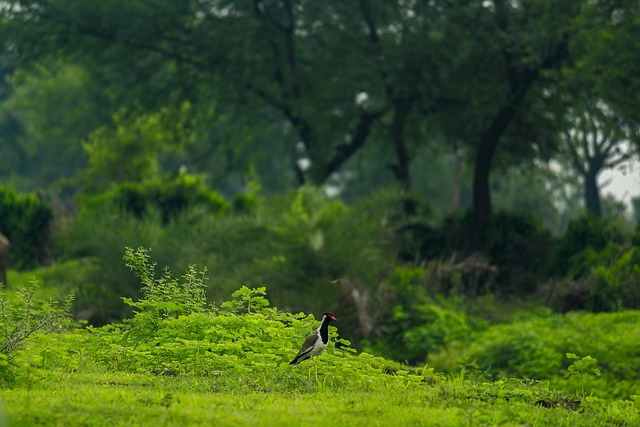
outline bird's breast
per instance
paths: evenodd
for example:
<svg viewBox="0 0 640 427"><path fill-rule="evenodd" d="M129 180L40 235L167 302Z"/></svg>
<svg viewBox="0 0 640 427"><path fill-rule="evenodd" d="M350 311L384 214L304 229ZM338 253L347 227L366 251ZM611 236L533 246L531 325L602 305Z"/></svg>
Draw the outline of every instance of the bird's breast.
<svg viewBox="0 0 640 427"><path fill-rule="evenodd" d="M326 349L327 345L328 344L323 343L321 339L317 339L310 353L311 356L316 356L320 354Z"/></svg>

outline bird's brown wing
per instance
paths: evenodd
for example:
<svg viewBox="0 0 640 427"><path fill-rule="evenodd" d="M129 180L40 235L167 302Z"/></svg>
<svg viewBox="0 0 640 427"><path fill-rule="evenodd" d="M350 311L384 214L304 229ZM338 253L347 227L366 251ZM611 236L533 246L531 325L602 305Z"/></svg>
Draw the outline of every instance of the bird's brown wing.
<svg viewBox="0 0 640 427"><path fill-rule="evenodd" d="M304 342L300 350L294 359L289 363L295 366L300 362L310 357L309 354L312 350L318 338L318 333L319 332L315 331L307 337Z"/></svg>

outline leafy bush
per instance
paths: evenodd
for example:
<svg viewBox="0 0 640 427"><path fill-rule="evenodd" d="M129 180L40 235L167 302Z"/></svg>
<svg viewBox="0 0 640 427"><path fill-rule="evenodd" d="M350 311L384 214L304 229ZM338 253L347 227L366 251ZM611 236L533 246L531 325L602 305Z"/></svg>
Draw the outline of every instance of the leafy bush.
<svg viewBox="0 0 640 427"><path fill-rule="evenodd" d="M10 262L11 267L19 269L31 268L44 261L46 245L49 237L49 229L52 216L51 208L35 193L24 195L14 193L6 188L0 187L0 231L7 236L11 243Z"/></svg>
<svg viewBox="0 0 640 427"><path fill-rule="evenodd" d="M397 268L392 283L392 290L393 300L387 300L389 310L384 313L384 319L381 323L379 337L366 340L363 344L365 348L370 348L376 353L411 364L418 364L423 363L429 354L446 347L452 342L463 339L472 332L465 313L445 306L444 301L432 298L427 292L425 285L425 272L423 268Z"/></svg>
<svg viewBox="0 0 640 427"><path fill-rule="evenodd" d="M619 255L612 259L609 265L599 265L593 269L593 274L595 278L595 282L591 292L592 302L594 311L607 311L623 309L640 309L640 247L636 246L626 247L622 246L619 250Z"/></svg>
<svg viewBox="0 0 640 427"><path fill-rule="evenodd" d="M229 203L219 194L208 189L202 179L188 174L180 174L176 178L169 180L154 179L141 182L126 182L118 185L108 191L91 196L85 196L84 207L97 210L104 209L109 206L119 207L134 214L137 218L141 218L150 211L157 210L164 225L175 218L189 206L204 206L214 214L220 214L229 209Z"/></svg>
<svg viewBox="0 0 640 427"><path fill-rule="evenodd" d="M550 381L553 385L577 392L584 392L603 397L616 396L626 398L640 392L640 360L637 356L640 352L640 341L628 338L640 334L640 312L625 311L616 313L570 313L566 315L553 315L521 321L510 324L493 326L451 346L450 350L431 356L429 361L441 369L459 369L463 366L475 366L495 378L516 377ZM567 370L573 362L567 356L568 352L583 357L590 356L597 360L597 365L591 367L599 369L600 376L569 375L575 368Z"/></svg>
<svg viewBox="0 0 640 427"><path fill-rule="evenodd" d="M627 243L608 242L600 251L589 246L572 258L574 265L574 271L581 271L580 276L576 278L567 278L557 282L552 282L548 288L548 300L551 306L560 311L577 310L588 310L593 312L612 311L623 309L636 309L640 308L640 246L633 243L635 238L632 234ZM580 265L579 269L575 269L576 265Z"/></svg>
<svg viewBox="0 0 640 427"><path fill-rule="evenodd" d="M154 278L154 264L150 263L148 253L143 247L136 250L128 249L125 256L127 263L143 281L142 299L127 302L135 308L133 317L125 320L124 325L87 329L94 339L90 344L97 360L112 369L125 372L152 372L165 375L192 374L202 376L223 377L230 375L243 377L245 381L262 381L265 376L289 379L306 380L307 375L290 370L288 363L311 330L317 327L317 320L304 314L284 313L270 307L265 295L267 289L242 287L233 294L234 300L223 303L219 308L205 305L203 275L187 271L181 284L166 269L163 278ZM359 360L350 357L354 350L349 347L350 341L338 338L335 327L330 326L331 343L329 350L322 357L322 369L330 373L335 381L346 381L357 372L360 381L366 381L380 371L379 359L365 355ZM369 362L361 363L367 356ZM416 382L422 377L415 377Z"/></svg>
<svg viewBox="0 0 640 427"><path fill-rule="evenodd" d="M514 294L529 293L535 290L538 283L543 280L548 260L548 254L551 242L550 234L543 229L542 225L531 216L502 212L491 215L489 226L487 247L482 251L489 263L497 268L497 274L487 271L478 270L471 281L463 280L463 289L458 289L473 295L477 292L484 293L496 290L505 294ZM475 249L470 247L472 222L471 214L463 216L454 216L446 218L439 228L424 225L411 227L412 239L419 240L413 245L418 248L421 259L429 260L454 259L460 260L472 255ZM473 283L479 279L480 283Z"/></svg>
<svg viewBox="0 0 640 427"><path fill-rule="evenodd" d="M539 221L532 216L500 212L491 217L488 235L488 252L491 262L498 267L498 274L496 280L500 291L509 294L524 294L533 292L542 280L549 261L548 255L551 245L551 237Z"/></svg>
<svg viewBox="0 0 640 427"><path fill-rule="evenodd" d="M64 258L81 258L84 266L75 273L82 276L85 281L78 281L76 277L68 279L77 284L75 311L84 313L83 317L93 324L103 324L109 321L118 320L131 312L122 302L121 297L134 297L139 295L139 282L122 263L122 252L125 246L134 247L145 246L155 248L154 254L159 261L173 268L177 267L175 260L179 259L182 242L188 235L178 235L174 226L165 227L157 214L150 213L140 220L133 214L122 210L105 208L99 211L81 210L66 233L58 238L58 244Z"/></svg>
<svg viewBox="0 0 640 427"><path fill-rule="evenodd" d="M401 306L394 307L390 323L386 329L393 342L390 346L387 342L387 348L394 350L389 355L395 360L399 360L414 364L423 363L429 353L439 350L456 340L460 340L469 335L471 331L464 313L445 308L435 304L420 304L411 308L411 312L405 312Z"/></svg>
<svg viewBox="0 0 640 427"><path fill-rule="evenodd" d="M320 188L304 187L295 192L266 200L256 209L253 225L261 224L264 247L258 247L257 256L241 263L249 267L234 281L258 286L264 283L271 283L269 297L276 304L295 311L325 312L329 306L342 312L341 327L355 339L367 336L376 328L378 315L385 305L385 285L393 275L397 258L394 231L399 216L392 206L400 206L401 193L382 191L351 205L329 198Z"/></svg>
<svg viewBox="0 0 640 427"><path fill-rule="evenodd" d="M576 279L581 277L590 272L594 262L593 255L599 253L611 243L620 245L625 239L625 234L620 226L615 222L590 216L584 216L570 223L567 230L560 240L555 244L549 271L551 275Z"/></svg>
<svg viewBox="0 0 640 427"><path fill-rule="evenodd" d="M143 283L142 291L143 297L135 302L131 298L123 297L124 302L135 310L135 315L131 323L135 323L133 330L143 334L155 333L161 320L171 317L204 311L206 304L206 285L204 284L206 269L199 274L194 266L190 266L184 276L182 282L172 277L169 269L165 268L163 275L159 278L155 278L155 263L150 263L148 251L142 247L135 250L126 247L124 258L127 266L134 270Z"/></svg>
<svg viewBox="0 0 640 427"><path fill-rule="evenodd" d="M210 300L219 302L242 284L255 288L269 282L269 299L279 306L293 311L320 312L337 310L345 312L340 325L355 340L369 335L376 329L386 305L386 285L393 275L396 262L396 243L393 231L396 222L395 211L388 206L401 195L390 192L382 192L351 206L329 198L321 189L305 187L294 192L274 197L254 197L250 211L241 213L231 211L219 216L202 207L189 207L178 213L174 219L165 224L157 211L148 212L139 218L132 213L107 205L102 209L82 209L67 233L59 242L69 258L84 257L91 268L85 269L88 275L77 291L77 309L99 311L91 322L96 324L130 315L130 308L121 303L120 296L133 298L139 295L139 284L121 264L123 246L152 248L155 260L175 271L184 271L190 263L206 266L217 273L207 281Z"/></svg>

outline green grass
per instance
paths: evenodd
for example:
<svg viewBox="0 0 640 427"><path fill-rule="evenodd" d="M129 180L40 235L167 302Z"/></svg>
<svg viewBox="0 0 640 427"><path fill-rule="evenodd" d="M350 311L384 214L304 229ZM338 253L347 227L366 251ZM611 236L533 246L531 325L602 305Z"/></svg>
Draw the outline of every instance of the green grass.
<svg viewBox="0 0 640 427"><path fill-rule="evenodd" d="M638 405L633 402L602 402L598 400L568 403L539 385L520 382L477 383L459 378L444 379L432 384L426 383L406 388L393 380L367 391L360 391L349 386L323 385L322 380L327 378L321 373L321 382L304 380L304 387L294 388L287 384L273 384L271 389L254 389L240 379L234 388L226 378L227 389L221 389L215 378L188 376L166 377L147 374L97 373L41 373L34 372L32 382L13 389L0 390L0 398L7 414L6 418L11 426L112 426L261 425L298 426L306 424L360 426L419 425L459 426L464 425L545 426L638 425ZM290 371L306 378L306 369Z"/></svg>

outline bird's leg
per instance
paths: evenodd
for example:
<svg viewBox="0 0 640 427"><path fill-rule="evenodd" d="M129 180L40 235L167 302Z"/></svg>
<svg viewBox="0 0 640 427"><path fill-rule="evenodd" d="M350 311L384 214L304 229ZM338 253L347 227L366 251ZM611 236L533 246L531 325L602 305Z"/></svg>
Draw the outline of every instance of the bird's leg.
<svg viewBox="0 0 640 427"><path fill-rule="evenodd" d="M308 379L310 382L310 363L308 366Z"/></svg>
<svg viewBox="0 0 640 427"><path fill-rule="evenodd" d="M317 368L319 356L316 356L315 371L316 381L319 382L317 372Z"/></svg>

